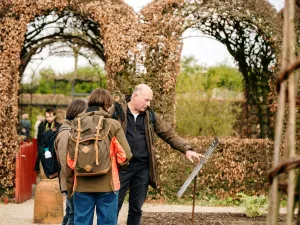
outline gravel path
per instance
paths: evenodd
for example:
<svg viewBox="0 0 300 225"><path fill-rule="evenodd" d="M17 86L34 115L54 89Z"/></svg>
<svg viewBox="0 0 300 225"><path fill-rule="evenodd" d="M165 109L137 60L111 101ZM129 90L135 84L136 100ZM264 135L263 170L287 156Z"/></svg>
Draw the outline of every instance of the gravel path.
<svg viewBox="0 0 300 225"><path fill-rule="evenodd" d="M25 201L26 202L19 204L11 203L4 205L6 204L1 203L0 206L0 225L29 225L33 224L34 204L34 199L29 199L31 200ZM121 225L125 225L126 217L126 212L128 208L127 204L124 204L124 207L123 207L119 217L119 224ZM94 224L96 225L96 216L95 214L94 220Z"/></svg>
<svg viewBox="0 0 300 225"><path fill-rule="evenodd" d="M34 202L34 198L31 199L21 204L17 204L13 203L6 204L0 203L0 225L29 225L33 224ZM152 204L144 204L143 209L144 212L155 213L174 212L187 213L191 213L192 209L192 206L180 205L174 205ZM237 208L231 207L204 207L196 206L195 212L208 213L241 213L242 210ZM128 208L128 204L124 203L121 211L119 217L119 222L118 220L119 225L125 225L126 221ZM285 209L281 209L281 213L285 213ZM94 225L96 225L96 214L94 220Z"/></svg>

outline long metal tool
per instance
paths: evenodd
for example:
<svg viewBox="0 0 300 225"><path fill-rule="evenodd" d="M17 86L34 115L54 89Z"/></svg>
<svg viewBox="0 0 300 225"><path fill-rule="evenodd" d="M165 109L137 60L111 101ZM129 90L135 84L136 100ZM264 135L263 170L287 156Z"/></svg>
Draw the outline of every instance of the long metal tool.
<svg viewBox="0 0 300 225"><path fill-rule="evenodd" d="M219 142L218 138L216 137L212 143L210 145L206 151L203 158L202 157L199 163L198 163L183 185L182 185L177 194L178 198L180 198L185 191L186 189L195 177L211 155L217 146L218 146Z"/></svg>

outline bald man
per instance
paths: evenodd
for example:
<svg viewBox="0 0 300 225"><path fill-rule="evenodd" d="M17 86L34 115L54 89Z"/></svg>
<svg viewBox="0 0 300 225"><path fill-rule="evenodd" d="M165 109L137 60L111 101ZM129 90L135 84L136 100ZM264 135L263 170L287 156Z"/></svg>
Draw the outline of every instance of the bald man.
<svg viewBox="0 0 300 225"><path fill-rule="evenodd" d="M129 225L139 225L141 220L142 212L141 208L146 198L149 183L153 188L157 188L157 176L155 156L153 150L154 136L154 132L174 149L178 150L186 155L187 159L193 162L193 159L200 160L201 154L194 152L191 146L185 140L178 136L176 132L150 109L150 104L153 97L153 93L150 87L145 84L140 84L134 88L130 101L126 104L115 103L112 118L119 120L126 134L126 137L131 149L133 156L129 164L126 168L121 168L119 172L121 187L119 194L118 208L121 209L125 197L128 190L130 190L129 195L129 209L127 223Z"/></svg>

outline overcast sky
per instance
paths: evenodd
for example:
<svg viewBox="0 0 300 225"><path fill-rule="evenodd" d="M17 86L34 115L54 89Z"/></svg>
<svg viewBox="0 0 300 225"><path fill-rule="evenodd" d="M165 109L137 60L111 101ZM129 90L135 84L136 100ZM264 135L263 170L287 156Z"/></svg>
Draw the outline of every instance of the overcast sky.
<svg viewBox="0 0 300 225"><path fill-rule="evenodd" d="M226 48L223 44L210 38L193 37L191 38L185 38L183 47L182 56L195 56L199 63L205 66L210 66L222 63L226 63L233 66L235 65L234 59L229 53ZM24 77L27 81L29 76L43 68L52 67L57 73L69 72L73 70L74 66L73 58L69 57L56 57L52 56L47 58L39 63L30 63L26 69ZM125 0L125 2L134 8L135 11L137 12L152 0ZM284 0L268 0L278 10L282 9L284 5ZM197 31L192 32L188 31L183 34L184 37L191 36L195 36L198 34ZM79 62L79 66L84 66L88 64L87 60L80 58ZM44 58L47 53L45 50L41 54Z"/></svg>

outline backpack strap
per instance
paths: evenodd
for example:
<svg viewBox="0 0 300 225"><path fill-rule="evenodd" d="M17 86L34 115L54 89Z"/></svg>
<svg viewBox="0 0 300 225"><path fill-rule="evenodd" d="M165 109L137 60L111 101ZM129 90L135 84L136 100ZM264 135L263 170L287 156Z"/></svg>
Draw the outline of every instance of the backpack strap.
<svg viewBox="0 0 300 225"><path fill-rule="evenodd" d="M71 127L64 125L62 125L59 129L57 133L57 135L61 132L65 130L69 130L70 132L71 128Z"/></svg>
<svg viewBox="0 0 300 225"><path fill-rule="evenodd" d="M98 150L99 150L98 148L98 144L100 133L101 128L102 130L102 126L103 116L100 116L98 123L97 127L96 125L96 130L95 139L94 146L96 153L95 151L96 155L95 153L96 157L96 165L99 165L98 158L98 153L99 155Z"/></svg>
<svg viewBox="0 0 300 225"><path fill-rule="evenodd" d="M79 148L80 137L80 133L82 132L81 128L80 117L78 117L78 122L77 135L76 140L75 155L74 160L73 167L75 167L77 160Z"/></svg>

